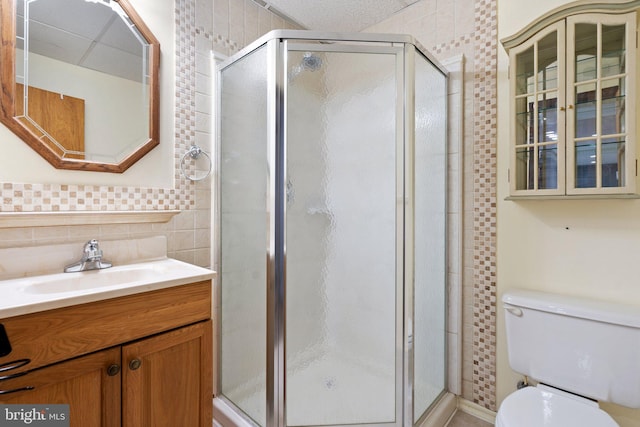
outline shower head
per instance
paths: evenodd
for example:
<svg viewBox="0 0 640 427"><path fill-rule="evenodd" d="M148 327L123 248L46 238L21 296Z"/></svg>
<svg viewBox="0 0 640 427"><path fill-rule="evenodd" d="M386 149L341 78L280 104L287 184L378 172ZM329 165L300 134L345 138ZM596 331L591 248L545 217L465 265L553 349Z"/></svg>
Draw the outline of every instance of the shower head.
<svg viewBox="0 0 640 427"><path fill-rule="evenodd" d="M316 71L321 68L322 64L322 59L310 52L306 52L303 57L301 63L302 67L306 70L312 71Z"/></svg>
<svg viewBox="0 0 640 427"><path fill-rule="evenodd" d="M301 72L306 71L304 70L314 72L318 70L322 67L322 59L314 54L310 52L305 52L303 57L299 64L293 66L289 72L289 82L293 82L293 81Z"/></svg>

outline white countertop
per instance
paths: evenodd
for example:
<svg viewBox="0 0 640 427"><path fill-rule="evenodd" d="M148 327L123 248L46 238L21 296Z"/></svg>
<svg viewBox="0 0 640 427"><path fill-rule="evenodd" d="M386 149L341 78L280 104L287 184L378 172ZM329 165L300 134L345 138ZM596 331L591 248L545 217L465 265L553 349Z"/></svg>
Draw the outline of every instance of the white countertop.
<svg viewBox="0 0 640 427"><path fill-rule="evenodd" d="M60 273L18 278L0 281L0 319L58 308L140 293L212 279L215 275L214 271L169 258L117 266L105 269L74 273Z"/></svg>

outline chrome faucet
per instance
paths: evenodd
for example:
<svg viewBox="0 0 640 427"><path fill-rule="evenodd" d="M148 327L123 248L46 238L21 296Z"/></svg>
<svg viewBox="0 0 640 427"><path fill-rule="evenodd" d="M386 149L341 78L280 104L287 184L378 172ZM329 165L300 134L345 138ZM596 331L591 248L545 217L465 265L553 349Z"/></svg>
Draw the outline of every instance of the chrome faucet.
<svg viewBox="0 0 640 427"><path fill-rule="evenodd" d="M64 272L79 272L91 270L102 269L112 267L112 263L102 259L103 252L99 247L98 240L92 239L85 244L84 246L82 259L75 263L69 265L65 267Z"/></svg>

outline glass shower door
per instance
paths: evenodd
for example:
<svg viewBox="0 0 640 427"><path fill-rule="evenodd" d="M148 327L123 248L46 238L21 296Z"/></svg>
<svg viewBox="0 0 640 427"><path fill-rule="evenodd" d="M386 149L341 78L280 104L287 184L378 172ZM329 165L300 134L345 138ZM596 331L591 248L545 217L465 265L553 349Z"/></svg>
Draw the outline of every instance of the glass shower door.
<svg viewBox="0 0 640 427"><path fill-rule="evenodd" d="M287 51L286 116L286 426L401 423L402 369L402 258L402 143L402 110L398 100L402 89L402 50L389 46L370 49L360 46L306 44L289 42Z"/></svg>
<svg viewBox="0 0 640 427"><path fill-rule="evenodd" d="M415 134L414 157L414 224L413 297L414 301L413 362L413 420L415 425L427 410L445 390L446 356L445 324L446 318L446 250L447 246L446 229L446 175L447 155L446 134L447 88L445 76L416 51L415 58Z"/></svg>
<svg viewBox="0 0 640 427"><path fill-rule="evenodd" d="M221 348L219 364L220 390L223 395L260 426L266 426L266 315L267 281L266 258L269 241L267 201L269 177L268 162L268 117L267 46L255 51L221 71L219 88L221 100L220 116L221 126L219 161L220 191L219 197L220 209L221 273L220 336Z"/></svg>

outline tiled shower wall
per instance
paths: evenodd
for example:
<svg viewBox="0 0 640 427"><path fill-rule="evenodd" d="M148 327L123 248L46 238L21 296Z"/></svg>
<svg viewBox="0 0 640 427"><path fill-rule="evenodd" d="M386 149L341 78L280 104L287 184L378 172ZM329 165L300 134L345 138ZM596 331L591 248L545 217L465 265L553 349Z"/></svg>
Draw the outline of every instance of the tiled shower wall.
<svg viewBox="0 0 640 427"><path fill-rule="evenodd" d="M462 129L463 146L458 154L463 154L461 175L455 165L450 165L450 179L454 184L461 184L463 189L461 213L462 228L462 261L459 265L449 264L449 279L451 283L462 280L462 375L461 387L454 385L450 387L466 399L492 410L496 410L495 373L495 325L496 315L495 250L496 112L495 100L497 60L496 56L497 36L496 0L422 0L367 30L369 32L410 33L443 63L451 63L450 58L464 56L463 97L464 125ZM209 35L213 42L213 50L226 55L230 55L273 28L296 28L250 0L214 0L213 33ZM452 235L450 247L459 237Z"/></svg>
<svg viewBox="0 0 640 427"><path fill-rule="evenodd" d="M495 244L496 216L496 159L497 15L497 0L422 0L366 30L370 32L410 33L440 61L447 64L449 59L463 54L464 59L462 175L456 168L456 163L451 161L455 154L450 151L449 196L462 178L462 202L462 263L450 254L458 239L455 233L450 233L450 253L448 270L449 286L454 290L462 279L462 379L461 390L454 384L450 384L451 390L459 393L466 399L491 410L496 410L495 356L496 352L496 287L495 266L496 250ZM457 209L450 204L450 225L460 219L455 216ZM455 137L450 128L450 142ZM450 103L450 117L454 106Z"/></svg>
<svg viewBox="0 0 640 427"><path fill-rule="evenodd" d="M196 5L194 0L176 0L175 7L176 44L170 48L176 54L175 117L161 117L160 120L175 120L175 138L164 143L174 144L175 175L173 188L140 188L133 185L126 187L69 185L57 185L37 183L0 183L0 212L100 211L167 210L182 210L167 223L54 226L7 228L0 228L0 247L24 246L71 242L82 242L91 238L112 240L160 235L167 235L169 256L202 266L211 266L211 178L194 183L184 178L180 173L180 160L190 145L195 142L207 152L211 152L211 90L210 45L196 45ZM211 33L211 22L207 31Z"/></svg>

